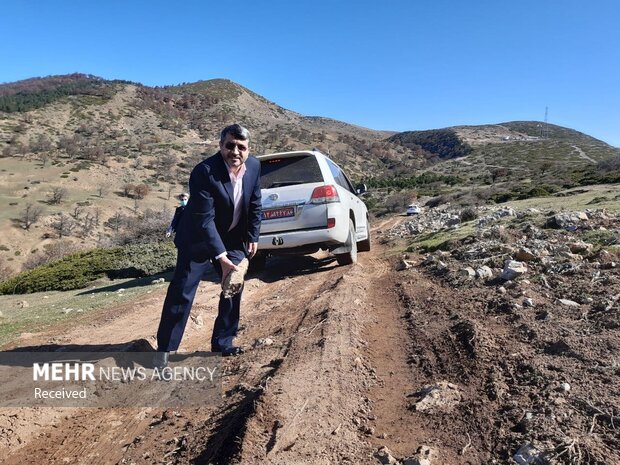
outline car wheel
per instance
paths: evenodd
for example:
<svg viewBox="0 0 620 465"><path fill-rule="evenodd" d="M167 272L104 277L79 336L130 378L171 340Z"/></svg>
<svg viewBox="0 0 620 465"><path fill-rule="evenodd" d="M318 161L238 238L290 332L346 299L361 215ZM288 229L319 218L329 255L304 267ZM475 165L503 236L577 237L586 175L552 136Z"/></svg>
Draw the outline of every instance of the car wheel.
<svg viewBox="0 0 620 465"><path fill-rule="evenodd" d="M248 270L254 272L258 272L263 271L266 265L267 254L263 252L257 252L256 254L250 261Z"/></svg>
<svg viewBox="0 0 620 465"><path fill-rule="evenodd" d="M349 236L347 240L346 246L352 249L348 252L344 253L335 255L339 265L346 265L353 264L357 262L357 245L356 238L354 222L351 219L349 222Z"/></svg>
<svg viewBox="0 0 620 465"><path fill-rule="evenodd" d="M367 239L361 241L357 243L357 248L358 252L366 252L371 250L371 236L370 229L368 221L366 223Z"/></svg>

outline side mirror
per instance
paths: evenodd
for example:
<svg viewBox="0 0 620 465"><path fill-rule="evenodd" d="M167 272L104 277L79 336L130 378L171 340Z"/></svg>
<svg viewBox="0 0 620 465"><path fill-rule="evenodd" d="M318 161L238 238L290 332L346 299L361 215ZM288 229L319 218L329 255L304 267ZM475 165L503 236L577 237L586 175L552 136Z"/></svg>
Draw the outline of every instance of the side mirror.
<svg viewBox="0 0 620 465"><path fill-rule="evenodd" d="M367 193L367 186L364 184L360 184L356 186L356 193L359 195L364 194L366 191Z"/></svg>

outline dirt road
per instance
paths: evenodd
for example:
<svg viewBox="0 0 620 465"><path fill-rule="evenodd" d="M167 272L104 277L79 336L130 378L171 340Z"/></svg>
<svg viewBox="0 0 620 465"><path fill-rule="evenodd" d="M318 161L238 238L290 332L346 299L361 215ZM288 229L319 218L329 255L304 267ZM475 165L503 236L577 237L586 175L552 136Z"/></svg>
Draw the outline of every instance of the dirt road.
<svg viewBox="0 0 620 465"><path fill-rule="evenodd" d="M385 445L398 460L413 456L421 445L430 448L432 465L507 463L521 445L542 438L532 424L553 421L563 423L568 445L557 444L557 454L561 457L606 457L612 461L555 462L560 463L620 463L617 452L620 441L613 422L614 410L588 410L586 386L575 385L574 401L553 388L576 367L578 360L539 353L532 335L534 322L515 318L515 314L490 304L496 295L484 288L455 289L418 267L397 273L385 247L375 241L372 252L360 254L357 266L338 267L328 255L272 260L264 273L250 277L246 285L239 344L254 348L240 357L225 359L224 393L221 404L196 409L162 410L153 409L25 409L0 411L0 456L5 464L238 464L377 464L376 451ZM141 300L47 334L36 334L19 341L19 346L42 349L52 338L55 345L85 351L153 345L164 290ZM199 291L181 351L207 350L217 302L217 284L205 281ZM599 399L606 400L601 390L605 379L617 379L617 371L601 369L600 376L588 372ZM374 238L380 238L382 230L403 219L393 218L375 226ZM434 395L424 398L423 387L433 384L438 387ZM260 339L271 338L271 344L255 344ZM581 375L575 381L586 383Z"/></svg>

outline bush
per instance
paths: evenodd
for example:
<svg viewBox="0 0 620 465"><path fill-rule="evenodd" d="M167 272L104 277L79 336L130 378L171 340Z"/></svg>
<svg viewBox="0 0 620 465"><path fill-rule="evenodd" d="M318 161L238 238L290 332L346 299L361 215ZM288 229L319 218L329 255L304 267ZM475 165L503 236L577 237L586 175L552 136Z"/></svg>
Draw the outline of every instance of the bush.
<svg viewBox="0 0 620 465"><path fill-rule="evenodd" d="M583 232L582 238L584 241L592 244L597 247L604 247L613 245L620 244L620 232L616 230L592 230Z"/></svg>
<svg viewBox="0 0 620 465"><path fill-rule="evenodd" d="M425 203L425 207L431 208L435 208L439 206L448 202L449 200L448 196L444 195L441 195L430 199Z"/></svg>
<svg viewBox="0 0 620 465"><path fill-rule="evenodd" d="M548 196L552 194L558 190L556 187L548 185L540 185L542 186L537 186L521 194L516 198L520 200L535 197L544 197Z"/></svg>
<svg viewBox="0 0 620 465"><path fill-rule="evenodd" d="M148 276L153 275L173 269L176 263L176 259L177 253L174 244L170 241L156 243L138 244L122 247L122 253L117 267L107 273L109 278L130 278Z"/></svg>
<svg viewBox="0 0 620 465"><path fill-rule="evenodd" d="M397 193L392 195L385 199L385 206L388 211L393 212L403 211L407 206L409 202L409 196L402 193Z"/></svg>
<svg viewBox="0 0 620 465"><path fill-rule="evenodd" d="M609 159L598 162L597 167L598 170L604 173L606 173L620 170L620 154Z"/></svg>
<svg viewBox="0 0 620 465"><path fill-rule="evenodd" d="M460 221L462 222L466 222L475 220L475 219L479 217L478 212L475 208L469 207L470 208L466 208L460 212Z"/></svg>
<svg viewBox="0 0 620 465"><path fill-rule="evenodd" d="M116 278L136 278L151 275L170 270L174 267L176 258L176 251L171 241L162 243L142 244L106 249L97 249L86 252L80 252L20 274L0 283L0 294L20 294L55 290L64 291L82 288L86 287L90 282L103 277Z"/></svg>
<svg viewBox="0 0 620 465"><path fill-rule="evenodd" d="M378 207L379 203L378 199L371 197L365 196L367 197L362 197L362 199L366 206L369 211L372 211Z"/></svg>

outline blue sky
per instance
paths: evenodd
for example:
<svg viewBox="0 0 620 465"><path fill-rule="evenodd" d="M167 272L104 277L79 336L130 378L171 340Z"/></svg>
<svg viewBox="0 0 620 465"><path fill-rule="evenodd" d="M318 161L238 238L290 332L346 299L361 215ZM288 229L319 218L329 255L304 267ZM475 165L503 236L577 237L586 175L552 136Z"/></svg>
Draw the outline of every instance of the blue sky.
<svg viewBox="0 0 620 465"><path fill-rule="evenodd" d="M620 148L620 3L616 0L522 0L515 2L488 0L279 1L241 0L237 2L138 0L7 0L3 2L0 35L0 83L38 76L83 72L111 79L125 79L153 86L225 77L245 86L284 107L304 114L330 117L371 128L401 131L524 120L543 120L546 107L550 108L548 122L577 129Z"/></svg>

